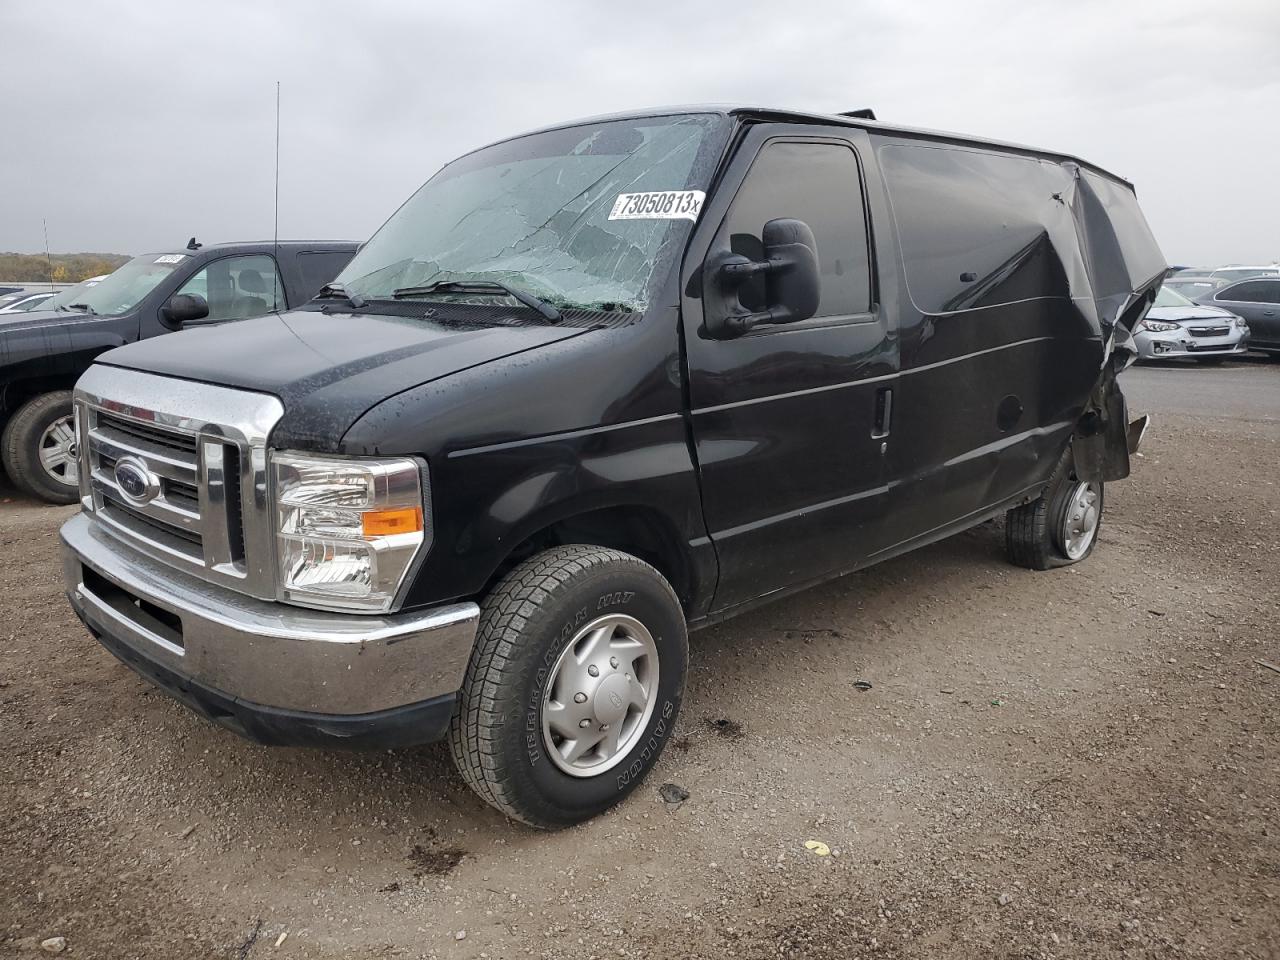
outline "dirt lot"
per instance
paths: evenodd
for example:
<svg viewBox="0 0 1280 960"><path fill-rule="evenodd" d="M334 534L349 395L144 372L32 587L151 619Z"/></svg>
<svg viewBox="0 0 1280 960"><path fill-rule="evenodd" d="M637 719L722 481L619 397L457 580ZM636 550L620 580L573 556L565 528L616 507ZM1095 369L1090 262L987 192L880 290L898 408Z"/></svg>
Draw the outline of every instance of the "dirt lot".
<svg viewBox="0 0 1280 960"><path fill-rule="evenodd" d="M70 511L9 499L0 505L0 585L6 598L0 645L0 955L39 955L39 941L61 935L71 958L219 958L786 957L1280 957L1280 675L1256 661L1280 662L1280 416L1280 363L1220 370L1144 370L1132 375L1131 397L1160 414L1132 481L1109 488L1101 545L1079 568L1036 574L1005 565L998 523L693 636L691 683L678 734L652 778L616 812L568 832L542 835L508 823L468 793L439 747L395 755L259 749L197 719L139 681L90 640L61 597L55 529ZM1199 415L1171 401L1217 377L1273 401L1271 407L1205 402ZM692 796L673 809L657 793L664 781L682 785ZM830 845L827 858L805 849L810 838Z"/></svg>

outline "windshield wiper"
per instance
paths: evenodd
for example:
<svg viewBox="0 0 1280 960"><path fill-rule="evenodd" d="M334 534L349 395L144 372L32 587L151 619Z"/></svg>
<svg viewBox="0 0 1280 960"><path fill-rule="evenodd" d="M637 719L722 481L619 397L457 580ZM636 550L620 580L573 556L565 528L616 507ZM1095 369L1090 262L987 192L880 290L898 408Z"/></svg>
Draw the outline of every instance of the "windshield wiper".
<svg viewBox="0 0 1280 960"><path fill-rule="evenodd" d="M560 313L555 307L531 294L500 281L484 279L452 280L438 281L425 285L400 288L393 291L392 296L396 299L408 298L436 293L484 293L500 290L525 305L535 310L550 322L559 322L562 318Z"/></svg>
<svg viewBox="0 0 1280 960"><path fill-rule="evenodd" d="M342 283L332 282L322 286L314 299L320 299L337 297L346 300L354 309L361 309L366 306L366 301L358 294L352 291L348 291Z"/></svg>
<svg viewBox="0 0 1280 960"><path fill-rule="evenodd" d="M81 303L77 303L68 305L70 309L80 310L90 314L96 315L97 311L87 304Z"/></svg>

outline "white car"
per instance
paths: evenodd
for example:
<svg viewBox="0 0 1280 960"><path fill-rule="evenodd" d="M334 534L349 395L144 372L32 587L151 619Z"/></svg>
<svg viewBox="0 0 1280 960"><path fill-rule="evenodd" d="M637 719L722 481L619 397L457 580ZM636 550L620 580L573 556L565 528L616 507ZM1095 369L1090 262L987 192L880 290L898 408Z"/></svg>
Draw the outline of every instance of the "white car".
<svg viewBox="0 0 1280 960"><path fill-rule="evenodd" d="M1232 282L1250 278L1268 276L1280 276L1280 265L1271 264L1258 266L1236 265L1231 265L1218 268L1211 271L1210 276Z"/></svg>
<svg viewBox="0 0 1280 960"><path fill-rule="evenodd" d="M0 314L26 312L40 308L47 301L56 295L57 291L49 291L35 292L28 290L15 294L10 294L0 298Z"/></svg>
<svg viewBox="0 0 1280 960"><path fill-rule="evenodd" d="M1207 363L1218 363L1227 357L1245 354L1248 350L1249 328L1245 320L1223 309L1196 303L1167 286L1162 286L1151 309L1133 332L1140 360L1188 358Z"/></svg>
<svg viewBox="0 0 1280 960"><path fill-rule="evenodd" d="M36 308L40 311L51 311L68 308L79 301L79 299L86 290L96 285L106 278L109 274L92 277L59 291L48 297ZM0 309L0 314L8 312Z"/></svg>

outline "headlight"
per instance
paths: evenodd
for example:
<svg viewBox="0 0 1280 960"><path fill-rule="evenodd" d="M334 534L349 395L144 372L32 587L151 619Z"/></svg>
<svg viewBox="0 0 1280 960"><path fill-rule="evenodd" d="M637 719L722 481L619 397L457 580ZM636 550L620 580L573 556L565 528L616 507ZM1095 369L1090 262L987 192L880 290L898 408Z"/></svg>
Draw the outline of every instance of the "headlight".
<svg viewBox="0 0 1280 960"><path fill-rule="evenodd" d="M1139 326L1139 331L1144 330L1150 332L1167 332L1179 330L1180 326L1175 323L1165 322L1148 319L1144 319Z"/></svg>
<svg viewBox="0 0 1280 960"><path fill-rule="evenodd" d="M428 541L420 463L408 458L380 459L325 457L289 453L271 453L275 507L280 599L310 606L352 611L385 612L392 607L398 590L419 551Z"/></svg>
<svg viewBox="0 0 1280 960"><path fill-rule="evenodd" d="M1235 316L1234 319L1234 324L1237 329L1246 333L1250 330L1247 322L1243 317Z"/></svg>

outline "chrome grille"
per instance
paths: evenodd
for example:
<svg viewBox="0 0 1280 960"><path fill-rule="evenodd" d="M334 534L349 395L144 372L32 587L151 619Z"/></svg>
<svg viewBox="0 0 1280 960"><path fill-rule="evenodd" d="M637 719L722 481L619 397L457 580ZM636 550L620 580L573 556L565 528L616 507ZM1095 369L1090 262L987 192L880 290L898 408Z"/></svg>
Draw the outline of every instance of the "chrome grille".
<svg viewBox="0 0 1280 960"><path fill-rule="evenodd" d="M144 553L196 575L265 599L275 598L273 546L266 478L266 439L284 410L274 397L110 367L94 366L81 380L75 393L77 422L81 438L81 503L111 532ZM129 470L119 469L127 458Z"/></svg>
<svg viewBox="0 0 1280 960"><path fill-rule="evenodd" d="M205 562L202 515L199 506L197 482L200 470L197 436L115 414L93 406L88 409L87 439L90 485L95 508L104 520L134 537L147 539L167 553L202 567ZM118 463L125 458L142 465L159 478L158 493L146 502L138 502L122 489L115 474Z"/></svg>
<svg viewBox="0 0 1280 960"><path fill-rule="evenodd" d="M1206 326L1194 327L1189 328L1191 335L1198 337L1214 337L1227 335L1230 331L1230 326L1214 326L1210 327Z"/></svg>

